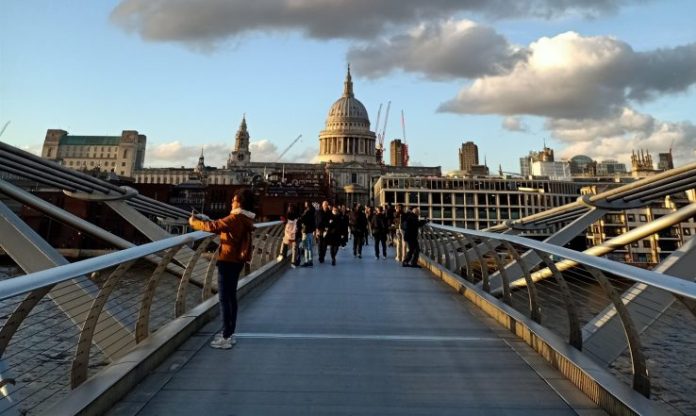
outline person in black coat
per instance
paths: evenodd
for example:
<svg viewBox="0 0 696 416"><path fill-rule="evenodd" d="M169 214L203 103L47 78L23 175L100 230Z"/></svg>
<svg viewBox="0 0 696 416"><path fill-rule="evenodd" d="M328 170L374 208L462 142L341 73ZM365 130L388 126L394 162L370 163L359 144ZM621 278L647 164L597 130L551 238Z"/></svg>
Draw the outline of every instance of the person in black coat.
<svg viewBox="0 0 696 416"><path fill-rule="evenodd" d="M419 218L420 210L415 206L410 212L405 213L402 217L401 221L403 232L404 240L408 247L408 251L402 263L402 266L407 267L418 267L418 261L420 250L418 239L418 232L419 228L426 224L427 220L422 220Z"/></svg>
<svg viewBox="0 0 696 416"><path fill-rule="evenodd" d="M361 258L362 256L362 247L364 244L364 239L367 232L367 218L363 208L361 205L357 204L351 212L350 215L349 221L353 238L353 250L354 256Z"/></svg>
<svg viewBox="0 0 696 416"><path fill-rule="evenodd" d="M319 262L322 263L324 262L328 244L326 237L329 222L333 214L328 201L323 201L321 208L317 213L316 218L316 227L317 241L319 249Z"/></svg>
<svg viewBox="0 0 696 416"><path fill-rule="evenodd" d="M387 220L383 211L382 207L377 207L374 215L371 220L371 228L374 239L375 249L375 255L378 260L380 256L380 252L379 247L381 243L383 256L386 260L386 242L388 230Z"/></svg>
<svg viewBox="0 0 696 416"><path fill-rule="evenodd" d="M310 201L306 201L304 210L299 220L299 227L302 237L303 260L302 267L313 267L313 257L314 235L316 227L315 216L315 210Z"/></svg>
<svg viewBox="0 0 696 416"><path fill-rule="evenodd" d="M343 240L343 235L344 225L338 207L334 206L332 210L326 216L326 220L327 224L325 229L325 233L323 239L324 244L330 246L330 253L332 261L332 265L336 266L336 255ZM320 262L324 262L323 261L320 257Z"/></svg>

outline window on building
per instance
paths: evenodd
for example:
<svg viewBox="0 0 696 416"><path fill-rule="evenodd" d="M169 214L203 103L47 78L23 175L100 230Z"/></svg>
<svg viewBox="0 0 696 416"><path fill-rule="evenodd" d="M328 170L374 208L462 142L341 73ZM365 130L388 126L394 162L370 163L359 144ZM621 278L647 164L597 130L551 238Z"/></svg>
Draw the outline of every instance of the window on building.
<svg viewBox="0 0 696 416"><path fill-rule="evenodd" d="M51 148L49 147L47 151L47 157L50 157L48 158L52 157L53 149L54 148Z"/></svg>
<svg viewBox="0 0 696 416"><path fill-rule="evenodd" d="M691 235L691 230L688 228L683 228L683 234L686 235Z"/></svg>
<svg viewBox="0 0 696 416"><path fill-rule="evenodd" d="M638 248L636 247L640 247L639 246L638 242L632 242L631 245L631 247Z"/></svg>
<svg viewBox="0 0 696 416"><path fill-rule="evenodd" d="M635 222L635 215L633 214L627 214L627 221L631 222Z"/></svg>
<svg viewBox="0 0 696 416"><path fill-rule="evenodd" d="M649 240L643 240L642 242L642 246L645 248L650 248L651 246L651 241Z"/></svg>
<svg viewBox="0 0 696 416"><path fill-rule="evenodd" d="M357 173L351 173L351 183L357 183L358 181L357 177Z"/></svg>
<svg viewBox="0 0 696 416"><path fill-rule="evenodd" d="M126 162L122 162L121 166L124 167L126 166Z"/></svg>
<svg viewBox="0 0 696 416"><path fill-rule="evenodd" d="M124 149L123 154L123 158L127 158L128 156L128 149Z"/></svg>
<svg viewBox="0 0 696 416"><path fill-rule="evenodd" d="M644 214L640 214L639 217L640 222L647 222L647 216Z"/></svg>

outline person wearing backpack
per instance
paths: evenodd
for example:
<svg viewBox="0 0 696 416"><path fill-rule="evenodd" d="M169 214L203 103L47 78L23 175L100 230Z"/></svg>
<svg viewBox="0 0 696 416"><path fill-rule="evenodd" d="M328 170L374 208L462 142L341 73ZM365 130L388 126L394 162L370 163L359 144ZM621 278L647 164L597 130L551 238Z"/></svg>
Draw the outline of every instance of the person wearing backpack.
<svg viewBox="0 0 696 416"><path fill-rule="evenodd" d="M235 335L238 305L237 300L237 290L238 278L246 263L250 262L253 249L252 245L255 215L252 211L254 206L254 195L250 189L243 189L236 192L232 200L232 208L229 216L216 220L204 220L194 216L189 217L189 225L195 230L205 231L220 234L220 244L217 256L218 282L218 293L222 322L222 331L216 335L210 345L212 348L229 349L236 343Z"/></svg>
<svg viewBox="0 0 696 416"><path fill-rule="evenodd" d="M297 266L299 259L297 234L298 228L298 220L299 214L295 204L290 204L287 211L286 215L283 238L280 252L277 258L277 261L282 261L287 255L289 249L291 253L291 265L294 269Z"/></svg>

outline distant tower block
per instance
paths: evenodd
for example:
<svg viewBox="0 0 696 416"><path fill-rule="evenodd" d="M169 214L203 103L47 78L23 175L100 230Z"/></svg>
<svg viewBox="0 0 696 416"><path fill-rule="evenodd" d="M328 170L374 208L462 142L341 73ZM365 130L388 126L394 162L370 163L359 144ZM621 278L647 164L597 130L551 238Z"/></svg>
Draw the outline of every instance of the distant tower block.
<svg viewBox="0 0 696 416"><path fill-rule="evenodd" d="M473 166L479 165L478 147L474 142L469 141L462 144L459 154L460 170L466 172L471 172Z"/></svg>
<svg viewBox="0 0 696 416"><path fill-rule="evenodd" d="M402 167L407 166L406 145L399 139L395 139L390 142L390 165L395 166Z"/></svg>

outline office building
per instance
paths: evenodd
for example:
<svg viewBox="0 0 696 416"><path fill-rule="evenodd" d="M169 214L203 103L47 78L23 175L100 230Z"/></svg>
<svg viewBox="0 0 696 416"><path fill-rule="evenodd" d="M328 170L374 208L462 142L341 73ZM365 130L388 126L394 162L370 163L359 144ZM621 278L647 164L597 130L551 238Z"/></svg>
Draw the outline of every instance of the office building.
<svg viewBox="0 0 696 416"><path fill-rule="evenodd" d="M93 172L111 172L121 176L132 177L135 170L142 169L144 160L146 145L146 136L140 134L134 130L124 130L120 136L82 136L70 135L67 131L58 129L49 129L46 134L42 150L42 158L55 161L69 168L77 170Z"/></svg>

